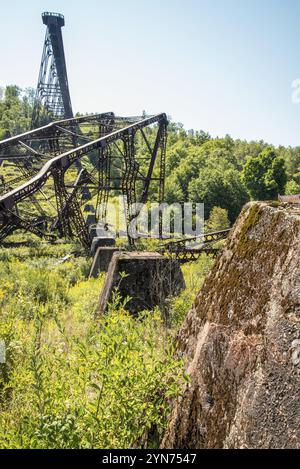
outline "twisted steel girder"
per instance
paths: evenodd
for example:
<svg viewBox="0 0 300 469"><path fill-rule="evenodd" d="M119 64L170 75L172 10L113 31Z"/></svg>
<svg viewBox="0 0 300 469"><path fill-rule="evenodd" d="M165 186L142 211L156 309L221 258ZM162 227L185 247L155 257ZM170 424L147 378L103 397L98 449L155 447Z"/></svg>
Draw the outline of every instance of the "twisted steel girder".
<svg viewBox="0 0 300 469"><path fill-rule="evenodd" d="M180 263L184 263L198 260L200 256L204 253L209 254L215 256L219 252L218 248L214 247L215 243L222 240L226 239L231 231L231 229L227 229L216 232L205 233L199 236L191 238L186 238L175 241L168 242L164 243L159 246L162 253L172 257L179 261Z"/></svg>
<svg viewBox="0 0 300 469"><path fill-rule="evenodd" d="M35 140L39 142L43 140L50 148L49 139L53 146L51 150L54 154L58 151L61 128L68 128L68 126L88 121L96 122L101 128L101 135L95 139L52 157L42 166L36 174L23 184L0 196L0 222L9 218L6 214L13 212L23 201L27 201L38 192L51 180L53 181L57 207L56 226L64 236L78 237L83 245L88 245L90 241L78 199L78 187L84 187L87 181L98 184L95 188L97 194L104 193L104 201L107 202L107 193L118 188L111 186L111 181L115 179L121 179L119 187L123 195L127 196L128 204L147 200L150 181L159 180L159 198L162 193L161 189L163 185L165 153L165 146L167 119L165 114L160 114L135 121L133 118L120 118L107 113L96 116L72 119L52 123L39 129L0 142L0 159L2 151L15 146L22 140L29 149ZM90 154L99 150L98 161L98 171L105 171L102 177L95 178L87 173L87 178L82 179L74 188L73 192L69 194L65 180L65 174L72 165L80 164L83 157ZM141 172L135 153L135 140L137 132L155 124L157 129L157 135L153 149L148 145L150 163L145 174ZM117 157L122 159L124 167L118 178L113 178L110 174L112 165L110 156L112 145L122 142L125 150ZM159 177L153 178L153 168L159 152ZM141 197L137 200L136 187L137 181L142 181L143 189ZM14 217L15 229L22 227ZM129 204L128 206L127 219L129 224L130 219ZM0 237L2 240L7 234L5 229Z"/></svg>

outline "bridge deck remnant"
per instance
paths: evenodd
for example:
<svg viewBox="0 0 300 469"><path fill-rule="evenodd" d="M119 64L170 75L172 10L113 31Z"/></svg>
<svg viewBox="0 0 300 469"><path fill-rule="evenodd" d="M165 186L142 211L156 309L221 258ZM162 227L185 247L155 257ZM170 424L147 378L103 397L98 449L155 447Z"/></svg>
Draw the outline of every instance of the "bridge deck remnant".
<svg viewBox="0 0 300 469"><path fill-rule="evenodd" d="M218 253L218 249L214 245L218 242L222 240L226 239L231 231L231 229L226 229L219 231L215 232L205 233L199 236L187 238L182 239L174 241L169 241L160 245L161 252L166 254L176 259L181 263L183 263L197 260L203 253L215 255Z"/></svg>

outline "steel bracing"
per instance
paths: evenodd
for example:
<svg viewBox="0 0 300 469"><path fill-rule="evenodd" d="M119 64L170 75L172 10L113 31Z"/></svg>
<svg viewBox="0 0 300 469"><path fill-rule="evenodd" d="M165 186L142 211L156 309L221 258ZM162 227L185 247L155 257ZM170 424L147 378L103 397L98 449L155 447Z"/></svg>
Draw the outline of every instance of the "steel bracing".
<svg viewBox="0 0 300 469"><path fill-rule="evenodd" d="M227 229L216 232L205 233L199 236L187 238L180 239L175 241L169 241L164 243L160 245L160 251L174 258L181 263L184 263L192 261L198 260L200 256L204 253L214 255L218 253L219 249L214 245L218 242L225 239L229 236L231 229Z"/></svg>
<svg viewBox="0 0 300 469"><path fill-rule="evenodd" d="M47 28L43 49L42 57L37 87L31 128L35 128L39 127L44 123L57 119L73 118L73 114L69 89L64 49L61 28L65 25L64 16L57 13L46 12L42 14L42 19Z"/></svg>
<svg viewBox="0 0 300 469"><path fill-rule="evenodd" d="M145 117L119 117L110 112L73 118L62 35L62 27L66 24L62 14L46 12L41 15L46 28L46 32L32 119L32 130L0 142L0 241L18 229L32 232L38 235L53 238L59 236L79 239L83 245L88 246L91 242L88 227L90 219L107 227L107 208L109 196L121 193L126 201L125 213L129 242L132 243L128 229L131 220L136 214L132 208L135 204L147 201L150 188L156 187L152 195L158 202L162 202L164 195L165 161L167 130L167 119L165 114Z"/></svg>
<svg viewBox="0 0 300 469"><path fill-rule="evenodd" d="M19 228L33 232L40 236L63 236L79 239L84 246L90 245L90 237L83 209L88 204L95 200L94 212L98 221L105 225L108 195L120 193L126 197L127 206L126 215L128 226L132 217L136 215L131 210L133 204L147 201L150 185L156 185L156 201L162 202L164 194L164 177L167 125L167 118L164 113L145 118L131 117L116 117L112 112L57 121L0 142L0 160L4 169L8 166L15 169L16 177L3 175L0 189L0 241ZM23 162L20 169L19 162Z"/></svg>

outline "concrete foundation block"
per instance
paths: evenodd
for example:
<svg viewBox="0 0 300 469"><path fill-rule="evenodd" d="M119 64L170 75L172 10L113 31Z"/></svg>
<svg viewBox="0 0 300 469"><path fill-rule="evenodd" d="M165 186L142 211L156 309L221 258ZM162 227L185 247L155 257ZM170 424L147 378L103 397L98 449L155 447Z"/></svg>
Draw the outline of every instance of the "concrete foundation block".
<svg viewBox="0 0 300 469"><path fill-rule="evenodd" d="M119 252L113 254L108 270L104 287L99 300L97 311L97 315L100 315L106 311L109 303L112 301L113 293L117 287L122 298L131 297L130 301L126 304L126 309L135 316L145 310L151 310L157 306L163 309L168 298L178 295L185 287L184 279L179 265L177 261L165 257L158 253L148 252ZM120 273L124 273L127 275L122 277Z"/></svg>
<svg viewBox="0 0 300 469"><path fill-rule="evenodd" d="M107 272L109 267L110 262L115 252L119 252L123 249L113 246L100 246L102 247L98 247L94 256L89 276L91 279L91 277L95 278L102 272Z"/></svg>
<svg viewBox="0 0 300 469"><path fill-rule="evenodd" d="M115 246L115 240L114 238L102 237L93 237L90 251L91 255L94 256L98 248L100 247Z"/></svg>

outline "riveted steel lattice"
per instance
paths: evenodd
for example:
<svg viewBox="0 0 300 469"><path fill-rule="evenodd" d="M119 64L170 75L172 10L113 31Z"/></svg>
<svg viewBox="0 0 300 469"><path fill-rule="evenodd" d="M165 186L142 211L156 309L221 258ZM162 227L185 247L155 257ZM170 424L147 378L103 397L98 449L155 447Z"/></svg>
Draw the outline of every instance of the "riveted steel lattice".
<svg viewBox="0 0 300 469"><path fill-rule="evenodd" d="M42 127L0 142L0 160L11 168L14 166L21 174L14 178L3 177L0 189L0 241L17 229L32 231L36 234L48 236L61 236L78 239L87 247L90 242L88 228L82 208L91 200L96 200L97 221L106 224L106 207L109 194L121 193L127 201L126 213L127 228L134 214L130 208L138 203L147 201L150 186L156 186L157 201L162 202L164 180L165 148L167 119L165 113L145 118L137 117L118 117L111 113L98 114L54 122ZM144 142L144 151L137 152L137 146L141 146ZM19 161L25 161L27 165L19 167ZM74 135L77 142L74 146Z"/></svg>
<svg viewBox="0 0 300 469"><path fill-rule="evenodd" d="M43 23L47 26L38 81L35 100L34 110L32 120L32 128L38 127L45 123L52 121L50 120L72 118L73 114L69 89L64 49L61 29L65 23L63 15L56 13L47 12L42 14Z"/></svg>

